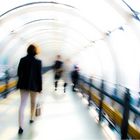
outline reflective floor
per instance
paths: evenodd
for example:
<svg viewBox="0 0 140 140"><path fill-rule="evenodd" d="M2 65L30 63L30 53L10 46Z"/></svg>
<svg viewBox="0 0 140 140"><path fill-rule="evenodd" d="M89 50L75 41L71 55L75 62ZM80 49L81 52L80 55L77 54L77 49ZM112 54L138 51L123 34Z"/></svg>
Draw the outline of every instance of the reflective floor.
<svg viewBox="0 0 140 140"><path fill-rule="evenodd" d="M12 93L5 99L0 100L0 139L3 140L40 140L106 140L112 140L118 139L118 135L111 131L106 124L98 124L98 116L94 108L88 108L86 102L82 97L80 93L75 94L71 91L69 86L65 94L62 87L63 81L59 81L59 87L57 91L54 91L52 75L53 74L49 73L44 76L44 80L43 90L41 98L42 108L41 116L37 117L33 124L29 124L29 111L30 113L29 106L29 101L26 108L25 113L25 125L24 132L22 136L18 136L17 132L18 130L18 119L19 95L19 90Z"/></svg>

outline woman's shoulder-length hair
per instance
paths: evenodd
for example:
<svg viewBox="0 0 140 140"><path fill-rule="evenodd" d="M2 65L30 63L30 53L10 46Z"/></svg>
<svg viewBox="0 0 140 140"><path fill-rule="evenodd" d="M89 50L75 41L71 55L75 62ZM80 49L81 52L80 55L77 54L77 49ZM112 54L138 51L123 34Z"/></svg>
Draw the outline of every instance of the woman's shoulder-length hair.
<svg viewBox="0 0 140 140"><path fill-rule="evenodd" d="M29 55L33 55L34 57L37 53L37 46L33 45L35 44L30 44L27 49L27 54Z"/></svg>

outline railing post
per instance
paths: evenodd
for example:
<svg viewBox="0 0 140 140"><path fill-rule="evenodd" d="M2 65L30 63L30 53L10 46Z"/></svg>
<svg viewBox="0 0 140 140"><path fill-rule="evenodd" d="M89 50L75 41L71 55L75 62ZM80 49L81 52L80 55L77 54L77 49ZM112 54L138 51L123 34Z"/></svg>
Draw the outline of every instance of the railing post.
<svg viewBox="0 0 140 140"><path fill-rule="evenodd" d="M118 92L118 86L116 84L113 91L113 96L117 96ZM113 99L111 102L112 107L114 107L115 103L115 101Z"/></svg>
<svg viewBox="0 0 140 140"><path fill-rule="evenodd" d="M88 106L92 105L91 104L91 98L92 86L92 75L89 79L89 88L88 95L89 93L88 102Z"/></svg>
<svg viewBox="0 0 140 140"><path fill-rule="evenodd" d="M140 106L140 91L137 93L139 94L138 101L136 106L139 108ZM139 116L135 114L135 116L133 122L136 123L138 117Z"/></svg>
<svg viewBox="0 0 140 140"><path fill-rule="evenodd" d="M99 110L99 122L103 121L102 120L102 107L104 95L103 96L104 88L104 80L102 80L101 83L101 88L100 97Z"/></svg>
<svg viewBox="0 0 140 140"><path fill-rule="evenodd" d="M80 79L78 83L79 84L79 88L80 92L82 95L83 96L84 96L83 91L84 93L83 89L84 91L83 87L85 84L85 82L83 80L83 76L81 74L80 76L79 80Z"/></svg>
<svg viewBox="0 0 140 140"><path fill-rule="evenodd" d="M5 78L5 82L6 86L5 89L5 93L4 98L6 98L8 93L8 89L9 77L9 73L7 69L5 72L6 77Z"/></svg>
<svg viewBox="0 0 140 140"><path fill-rule="evenodd" d="M138 94L139 94L139 96L137 106L138 107L140 107L140 90Z"/></svg>
<svg viewBox="0 0 140 140"><path fill-rule="evenodd" d="M123 118L121 128L121 139L127 139L128 127L129 112L130 108L130 92L128 88L126 88L126 91L124 97L124 105Z"/></svg>

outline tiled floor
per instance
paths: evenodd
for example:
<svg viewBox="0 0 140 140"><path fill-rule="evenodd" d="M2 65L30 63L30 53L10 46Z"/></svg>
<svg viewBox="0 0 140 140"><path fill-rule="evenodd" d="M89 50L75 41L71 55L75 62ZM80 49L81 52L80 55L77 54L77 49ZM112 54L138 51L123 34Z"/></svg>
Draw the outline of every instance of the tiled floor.
<svg viewBox="0 0 140 140"><path fill-rule="evenodd" d="M25 125L24 132L22 136L18 136L17 132L18 130L18 124L17 120L18 116L19 98L19 91L16 91L9 95L6 99L0 100L0 139L3 140L98 140L113 139L111 140L117 139L108 128L98 124L97 121L97 113L92 109L87 109L86 101L82 99L80 93L76 94L71 92L69 87L66 93L63 93L63 89L61 86L61 80L58 90L54 91L51 72L44 76L45 78L41 100L42 102L42 112L41 116L36 118L35 122L33 124L29 124L29 102L25 111Z"/></svg>

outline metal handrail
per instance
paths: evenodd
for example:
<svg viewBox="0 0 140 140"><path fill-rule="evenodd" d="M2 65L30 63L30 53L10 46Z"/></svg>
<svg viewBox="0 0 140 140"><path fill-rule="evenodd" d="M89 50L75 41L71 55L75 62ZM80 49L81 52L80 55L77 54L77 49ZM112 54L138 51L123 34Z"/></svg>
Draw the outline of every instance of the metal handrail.
<svg viewBox="0 0 140 140"><path fill-rule="evenodd" d="M93 88L97 90L103 94L110 98L121 105L124 105L124 103L123 99L121 99L118 97L114 95L111 95L105 91L103 91L99 88L94 85L88 81L84 80L87 79L83 77L85 76L80 76L79 80L81 80L85 83L87 84ZM140 110L136 107L130 104L130 110L137 115L139 115L140 117Z"/></svg>

